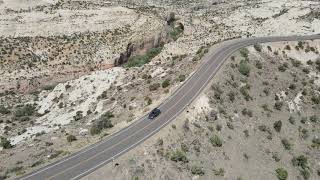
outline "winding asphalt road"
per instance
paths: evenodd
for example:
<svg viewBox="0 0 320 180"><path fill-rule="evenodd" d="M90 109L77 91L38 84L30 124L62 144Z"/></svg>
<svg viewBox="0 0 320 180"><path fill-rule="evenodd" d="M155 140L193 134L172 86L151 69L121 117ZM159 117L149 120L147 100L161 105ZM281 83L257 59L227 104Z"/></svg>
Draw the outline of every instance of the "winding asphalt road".
<svg viewBox="0 0 320 180"><path fill-rule="evenodd" d="M198 96L217 72L225 61L237 50L244 47L258 43L307 40L320 39L320 35L313 35L309 36L270 37L239 39L230 40L223 42L211 48L208 54L206 54L198 68L175 93L162 103L159 107L163 113L154 120L149 120L146 115L128 127L123 129L115 134L101 141L57 162L51 164L22 177L19 179L26 180L42 180L46 179L63 180L70 180L79 179L89 174L128 151L132 149L157 132L178 116L185 108L189 104ZM108 179L112 179L112 177L105 177Z"/></svg>

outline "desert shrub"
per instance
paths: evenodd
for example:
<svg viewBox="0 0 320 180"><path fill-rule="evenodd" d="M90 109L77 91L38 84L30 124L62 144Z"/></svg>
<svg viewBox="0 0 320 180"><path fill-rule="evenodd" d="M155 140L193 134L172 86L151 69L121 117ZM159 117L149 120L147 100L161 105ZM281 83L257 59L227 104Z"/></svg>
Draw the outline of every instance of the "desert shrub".
<svg viewBox="0 0 320 180"><path fill-rule="evenodd" d="M1 142L0 140L0 146L4 148L5 149L9 149L13 147L10 142L10 141L3 137L0 137Z"/></svg>
<svg viewBox="0 0 320 180"><path fill-rule="evenodd" d="M170 86L170 79L165 79L162 83L162 88L166 88L166 87Z"/></svg>
<svg viewBox="0 0 320 180"><path fill-rule="evenodd" d="M191 168L191 172L192 174L201 176L205 174L204 170L203 169L203 168L196 166L192 166Z"/></svg>
<svg viewBox="0 0 320 180"><path fill-rule="evenodd" d="M273 126L276 131L279 132L281 131L282 123L282 121L278 120L280 121L276 121L274 124L274 126Z"/></svg>
<svg viewBox="0 0 320 180"><path fill-rule="evenodd" d="M98 121L94 123L90 130L90 133L93 135L100 134L103 129L105 129L112 128L113 126L112 121L111 123L111 118L112 118L115 116L110 112L109 111L107 112L102 115L101 116L98 120Z"/></svg>
<svg viewBox="0 0 320 180"><path fill-rule="evenodd" d="M291 62L294 67L300 67L302 63L301 62L301 61L293 59L291 59Z"/></svg>
<svg viewBox="0 0 320 180"><path fill-rule="evenodd" d="M311 101L315 104L320 104L320 95L314 94L311 96Z"/></svg>
<svg viewBox="0 0 320 180"><path fill-rule="evenodd" d="M183 143L181 143L181 150L184 152L188 152L189 150L189 148L187 144Z"/></svg>
<svg viewBox="0 0 320 180"><path fill-rule="evenodd" d="M277 101L276 102L274 106L275 109L281 111L283 104L283 102Z"/></svg>
<svg viewBox="0 0 320 180"><path fill-rule="evenodd" d="M280 160L279 154L275 152L273 153L272 154L272 158L277 162L281 161Z"/></svg>
<svg viewBox="0 0 320 180"><path fill-rule="evenodd" d="M312 115L311 117L310 115L310 121L315 123L319 121L318 117L316 115Z"/></svg>
<svg viewBox="0 0 320 180"><path fill-rule="evenodd" d="M307 74L311 73L310 72L310 69L305 67L305 68L302 69L303 72Z"/></svg>
<svg viewBox="0 0 320 180"><path fill-rule="evenodd" d="M301 175L302 175L305 180L309 179L310 175L310 167L308 165L308 161L307 157L303 156L305 155L301 155L297 157L294 157L292 160L292 162L293 166L298 167Z"/></svg>
<svg viewBox="0 0 320 180"><path fill-rule="evenodd" d="M227 127L232 130L234 129L234 127L232 123L228 121L227 123Z"/></svg>
<svg viewBox="0 0 320 180"><path fill-rule="evenodd" d="M248 86L244 86L240 88L240 92L243 96L246 101L248 101L252 99L252 98L249 93L249 87Z"/></svg>
<svg viewBox="0 0 320 180"><path fill-rule="evenodd" d="M76 121L81 120L83 117L83 112L81 111L77 111L75 116L73 116L73 119Z"/></svg>
<svg viewBox="0 0 320 180"><path fill-rule="evenodd" d="M221 139L216 135L213 135L210 139L211 144L215 147L221 147L223 143Z"/></svg>
<svg viewBox="0 0 320 180"><path fill-rule="evenodd" d="M148 95L147 97L146 95L145 100L147 103L147 105L151 105L152 104L152 100Z"/></svg>
<svg viewBox="0 0 320 180"><path fill-rule="evenodd" d="M263 47L259 44L254 44L254 49L259 52L261 52L262 48Z"/></svg>
<svg viewBox="0 0 320 180"><path fill-rule="evenodd" d="M319 150L320 146L320 138L316 137L314 137L312 141L313 144L312 145L313 148L318 148Z"/></svg>
<svg viewBox="0 0 320 180"><path fill-rule="evenodd" d="M291 116L290 116L288 120L289 120L290 123L294 125L295 123L295 118Z"/></svg>
<svg viewBox="0 0 320 180"><path fill-rule="evenodd" d="M242 131L244 132L245 136L245 137L249 137L249 131L247 130Z"/></svg>
<svg viewBox="0 0 320 180"><path fill-rule="evenodd" d="M307 139L309 136L308 130L303 128L304 129L299 130L301 134L300 135L303 139Z"/></svg>
<svg viewBox="0 0 320 180"><path fill-rule="evenodd" d="M64 107L63 101L62 103L61 101L58 105L58 106L60 109Z"/></svg>
<svg viewBox="0 0 320 180"><path fill-rule="evenodd" d="M248 63L244 60L241 60L240 64L239 65L238 70L242 75L249 76L250 72L250 67Z"/></svg>
<svg viewBox="0 0 320 180"><path fill-rule="evenodd" d="M182 27L178 26L178 27L171 28L173 29L169 32L169 36L175 41L180 37L183 32L184 31Z"/></svg>
<svg viewBox="0 0 320 180"><path fill-rule="evenodd" d="M67 137L67 141L70 142L76 141L78 139L73 135L68 135Z"/></svg>
<svg viewBox="0 0 320 180"><path fill-rule="evenodd" d="M289 89L294 90L296 89L296 85L294 84L290 84L289 87Z"/></svg>
<svg viewBox="0 0 320 180"><path fill-rule="evenodd" d="M179 82L181 82L185 81L186 77L185 75L179 75L178 80L179 78Z"/></svg>
<svg viewBox="0 0 320 180"><path fill-rule="evenodd" d="M156 91L160 86L160 84L158 83L153 83L155 84L151 84L149 87L149 90L152 91Z"/></svg>
<svg viewBox="0 0 320 180"><path fill-rule="evenodd" d="M248 58L249 52L247 48L243 48L239 50L241 51L240 52L241 56L247 59Z"/></svg>
<svg viewBox="0 0 320 180"><path fill-rule="evenodd" d="M12 112L5 107L6 106L0 105L0 106L0 114L8 114Z"/></svg>
<svg viewBox="0 0 320 180"><path fill-rule="evenodd" d="M255 60L255 64L256 68L261 69L263 68L262 62L257 60L256 62Z"/></svg>
<svg viewBox="0 0 320 180"><path fill-rule="evenodd" d="M43 89L44 90L49 91L54 89L56 85L46 85L48 86L44 86Z"/></svg>
<svg viewBox="0 0 320 180"><path fill-rule="evenodd" d="M292 148L292 144L288 141L290 140L284 139L282 139L281 142L285 149L287 150L291 150Z"/></svg>
<svg viewBox="0 0 320 180"><path fill-rule="evenodd" d="M285 48L287 50L291 50L291 49L290 45L286 45Z"/></svg>
<svg viewBox="0 0 320 180"><path fill-rule="evenodd" d="M298 46L301 50L302 49L304 48L303 43L304 42L300 41L298 42Z"/></svg>
<svg viewBox="0 0 320 180"><path fill-rule="evenodd" d="M177 150L173 152L172 151L170 159L175 162L180 162L187 163L188 161L186 154L181 150Z"/></svg>
<svg viewBox="0 0 320 180"><path fill-rule="evenodd" d="M277 170L276 168L276 173L279 180L286 180L288 176L288 172L284 169L282 168L278 168Z"/></svg>
<svg viewBox="0 0 320 180"><path fill-rule="evenodd" d="M231 90L228 94L229 100L232 102L234 102L235 98L235 93L232 91Z"/></svg>
<svg viewBox="0 0 320 180"><path fill-rule="evenodd" d="M288 68L288 63L284 63L278 67L278 70L282 72L285 72Z"/></svg>
<svg viewBox="0 0 320 180"><path fill-rule="evenodd" d="M33 115L36 109L36 106L35 105L27 104L23 106L24 107L18 108L15 112L15 117L29 116Z"/></svg>
<svg viewBox="0 0 320 180"><path fill-rule="evenodd" d="M245 107L242 111L242 113L245 117L246 116L252 117L253 115L253 114L252 110L250 110L246 108Z"/></svg>
<svg viewBox="0 0 320 180"><path fill-rule="evenodd" d="M222 168L220 168L217 170L214 169L213 171L216 176L224 176L225 170Z"/></svg>

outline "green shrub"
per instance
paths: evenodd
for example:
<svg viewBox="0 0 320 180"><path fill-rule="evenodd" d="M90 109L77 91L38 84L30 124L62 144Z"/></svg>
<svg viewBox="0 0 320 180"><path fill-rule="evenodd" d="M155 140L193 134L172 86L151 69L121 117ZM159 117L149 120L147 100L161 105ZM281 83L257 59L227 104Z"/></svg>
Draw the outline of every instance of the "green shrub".
<svg viewBox="0 0 320 180"><path fill-rule="evenodd" d="M273 126L276 131L279 132L281 131L282 123L282 121L278 120L280 121L276 121L274 124L274 126Z"/></svg>
<svg viewBox="0 0 320 180"><path fill-rule="evenodd" d="M240 88L240 92L243 96L246 101L248 101L252 99L252 98L249 93L249 87L245 86L244 86Z"/></svg>
<svg viewBox="0 0 320 180"><path fill-rule="evenodd" d="M288 176L288 172L284 169L283 168L279 168L277 169L276 170L277 176L279 180L286 180Z"/></svg>
<svg viewBox="0 0 320 180"><path fill-rule="evenodd" d="M166 88L166 87L170 86L170 79L165 79L162 83L162 88Z"/></svg>
<svg viewBox="0 0 320 180"><path fill-rule="evenodd" d="M248 63L246 61L242 60L239 65L239 68L238 69L241 74L247 76L249 76L250 72L250 67Z"/></svg>
<svg viewBox="0 0 320 180"><path fill-rule="evenodd" d="M213 135L210 139L211 144L215 147L221 147L223 143L221 139L216 135Z"/></svg>
<svg viewBox="0 0 320 180"><path fill-rule="evenodd" d="M241 56L247 59L248 57L249 52L247 48L244 48L240 49L240 52Z"/></svg>
<svg viewBox="0 0 320 180"><path fill-rule="evenodd" d="M188 161L186 154L181 150L176 150L176 151L172 153L170 159L175 162L180 162L187 163Z"/></svg>
<svg viewBox="0 0 320 180"><path fill-rule="evenodd" d="M76 141L78 139L73 135L68 135L67 137L67 141L70 142Z"/></svg>

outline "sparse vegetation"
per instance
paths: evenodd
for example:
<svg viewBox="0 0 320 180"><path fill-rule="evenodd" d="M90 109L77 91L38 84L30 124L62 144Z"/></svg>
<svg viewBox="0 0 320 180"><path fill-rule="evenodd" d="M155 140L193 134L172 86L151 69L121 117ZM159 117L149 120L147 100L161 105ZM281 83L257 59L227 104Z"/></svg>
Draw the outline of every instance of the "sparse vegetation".
<svg viewBox="0 0 320 180"><path fill-rule="evenodd" d="M150 60L154 58L156 56L162 51L162 47L157 47L159 48L153 48L149 50L143 55L137 55L129 58L128 63L124 66L129 68L132 67L139 67L145 64L150 62Z"/></svg>
<svg viewBox="0 0 320 180"><path fill-rule="evenodd" d="M172 151L170 159L175 162L178 162L187 163L188 161L187 157L184 151L180 150L177 150L173 152Z"/></svg>

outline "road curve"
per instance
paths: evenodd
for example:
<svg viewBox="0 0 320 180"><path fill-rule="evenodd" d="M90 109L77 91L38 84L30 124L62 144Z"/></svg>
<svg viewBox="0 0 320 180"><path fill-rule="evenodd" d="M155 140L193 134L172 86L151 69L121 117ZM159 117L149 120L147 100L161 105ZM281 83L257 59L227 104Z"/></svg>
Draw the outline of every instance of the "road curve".
<svg viewBox="0 0 320 180"><path fill-rule="evenodd" d="M42 180L46 179L63 180L70 180L79 179L89 174L128 151L132 149L157 132L178 116L185 108L189 104L198 96L217 72L225 61L237 50L244 47L258 43L289 41L296 41L320 39L320 35L312 35L308 36L269 37L238 39L231 40L223 42L211 48L208 54L206 54L198 68L173 95L164 101L159 107L162 112L160 116L153 120L150 120L145 116L132 124L109 137L57 162L50 164L31 173L19 178L22 180ZM106 177L106 179L112 179L112 177Z"/></svg>

